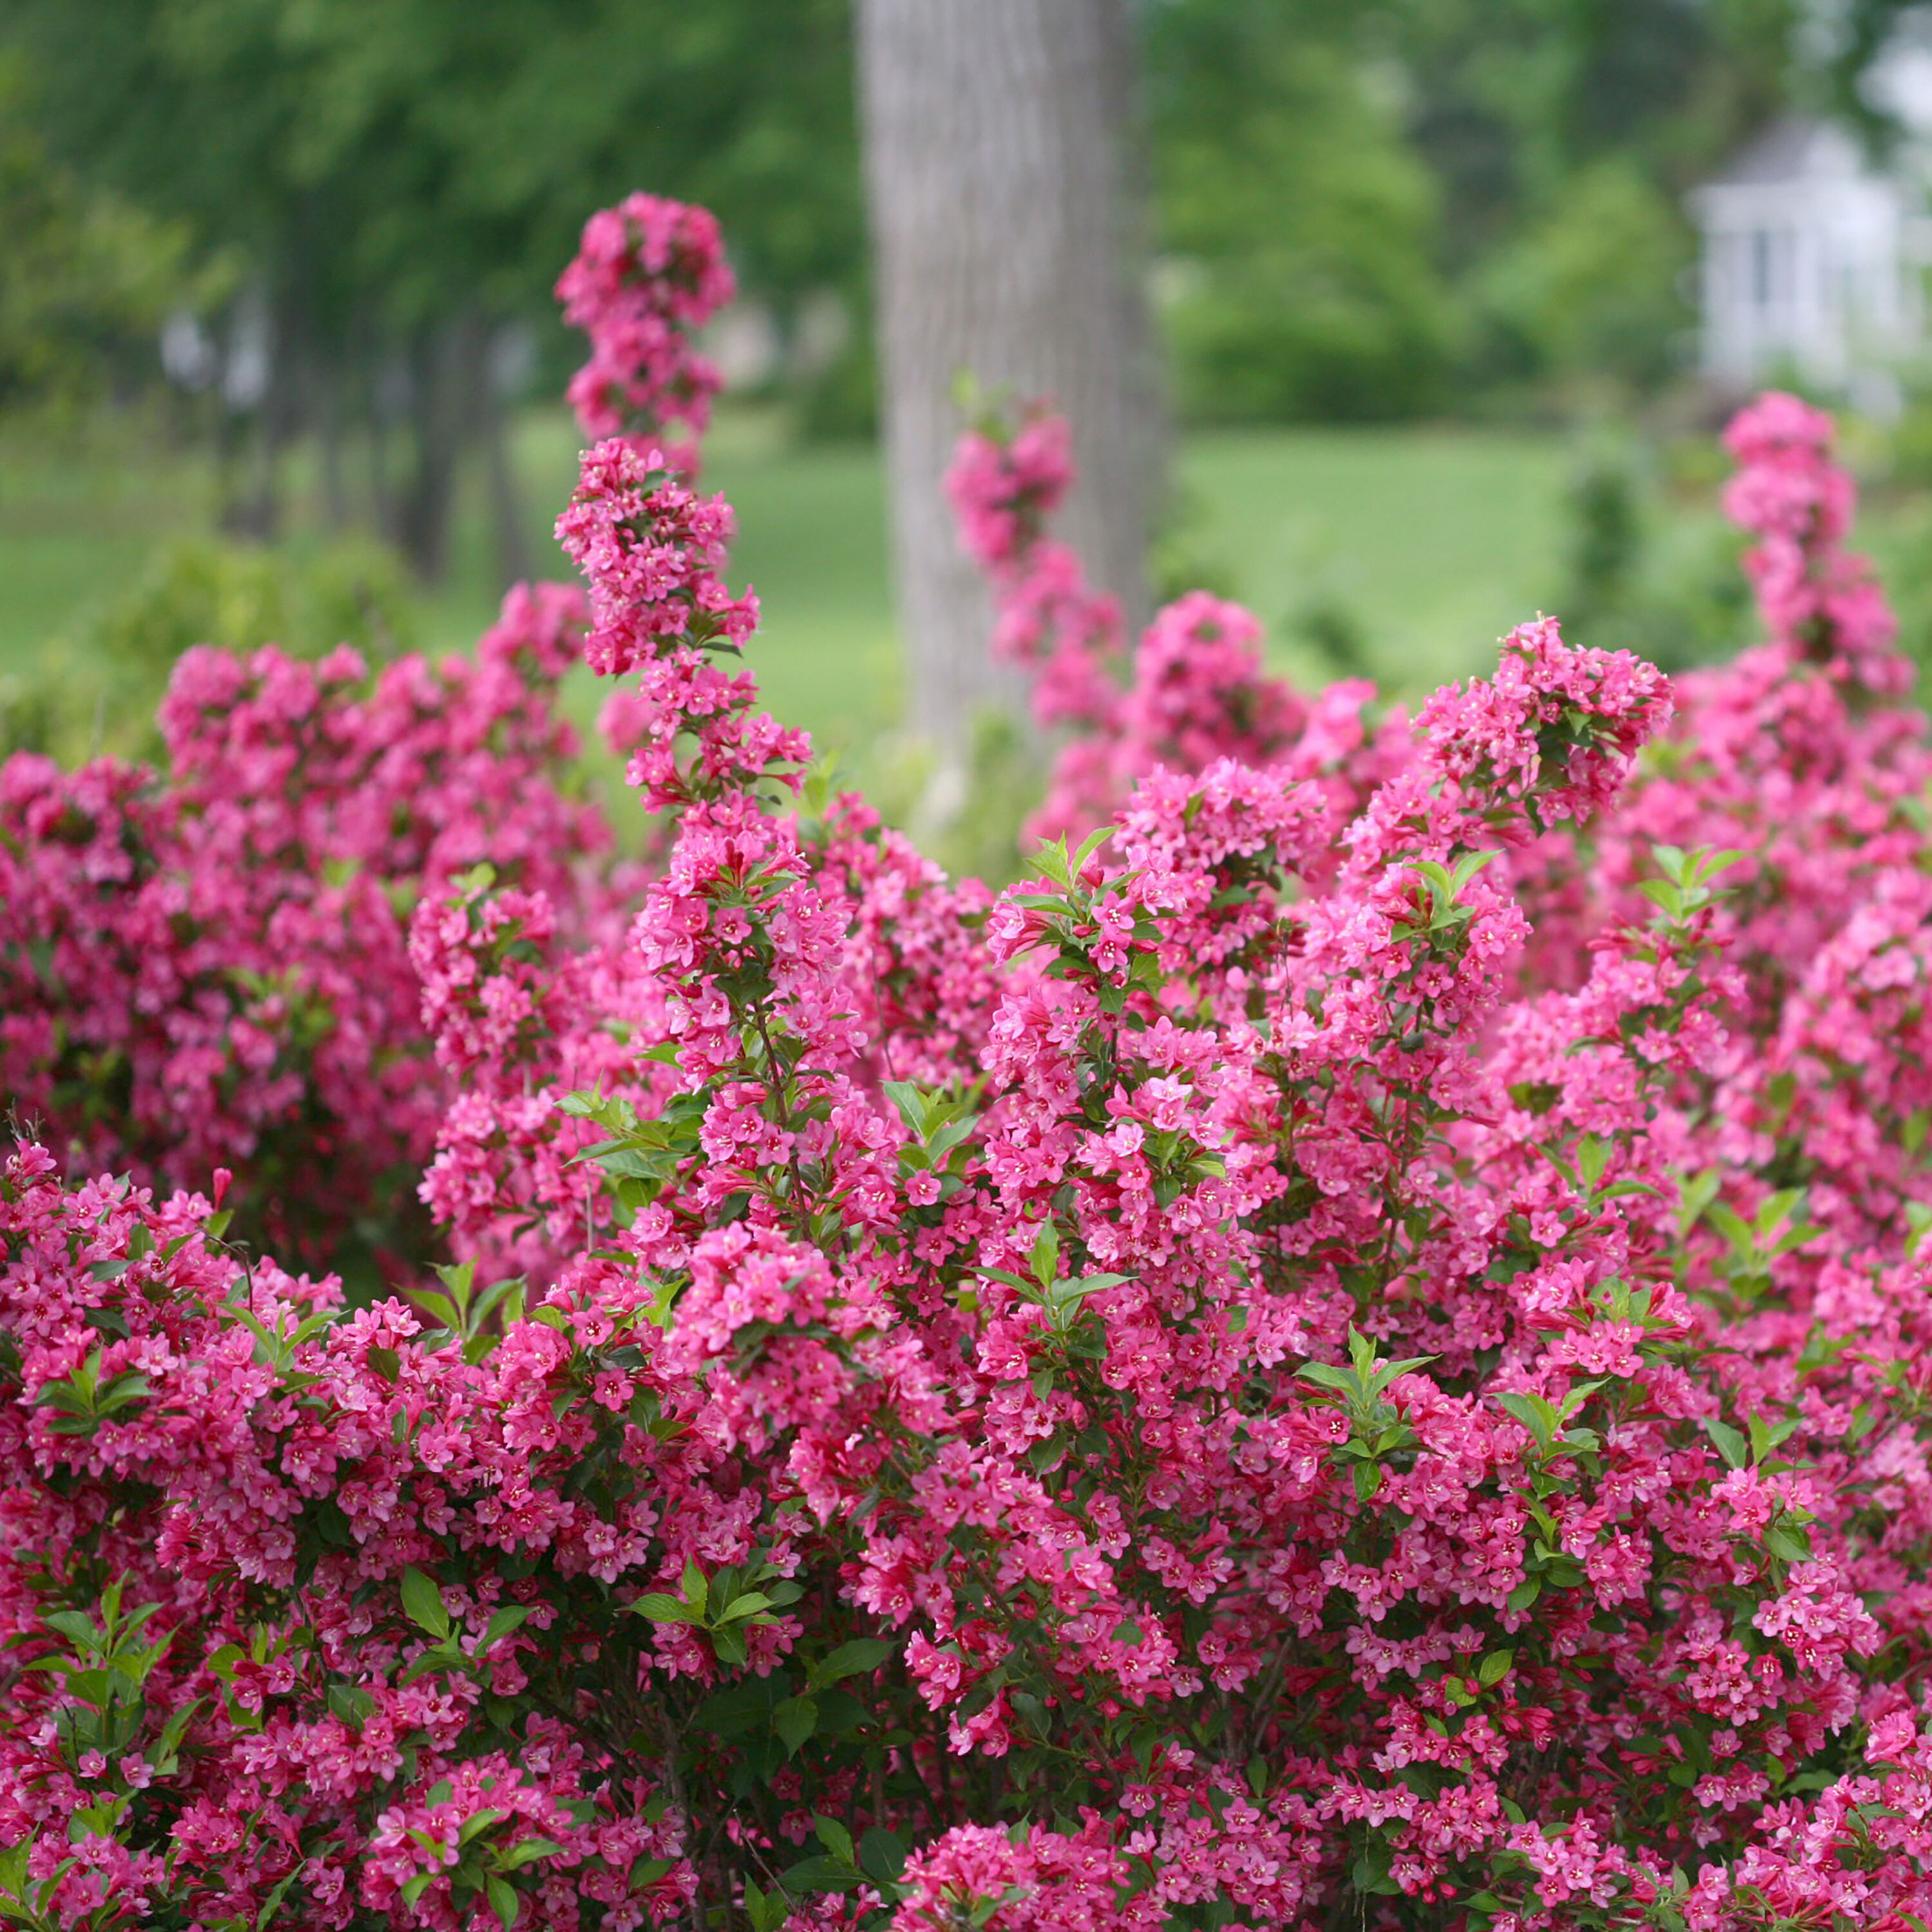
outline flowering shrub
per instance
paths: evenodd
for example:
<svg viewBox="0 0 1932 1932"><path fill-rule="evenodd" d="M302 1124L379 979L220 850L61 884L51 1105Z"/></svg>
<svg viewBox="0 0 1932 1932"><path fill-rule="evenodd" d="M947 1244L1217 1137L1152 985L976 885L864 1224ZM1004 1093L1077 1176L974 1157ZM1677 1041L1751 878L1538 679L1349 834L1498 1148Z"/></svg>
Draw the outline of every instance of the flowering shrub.
<svg viewBox="0 0 1932 1932"><path fill-rule="evenodd" d="M200 647L181 658L161 712L166 774L104 759L70 774L26 754L0 766L0 1085L14 1107L98 1166L126 1166L173 1186L232 1166L243 1228L302 1259L334 1252L344 1222L376 1218L391 1244L410 1240L410 1201L448 1096L432 1063L406 938L412 907L488 858L507 880L548 891L588 918L586 863L610 842L598 815L561 788L574 740L552 705L556 682L580 652L584 602L574 590L549 586L512 592L473 659L404 658L369 681L361 659L345 649L311 666L267 647L247 660Z"/></svg>
<svg viewBox="0 0 1932 1932"><path fill-rule="evenodd" d="M1132 654L1048 527L1069 448L1048 418L969 445L953 488L1046 712L1079 729L1059 765L1036 878L1000 894L946 879L855 798L834 796L737 670L756 606L728 587L729 520L636 424L590 451L562 528L590 596L518 602L472 671L406 672L407 714L264 660L190 660L169 702L174 784L16 762L5 776L9 1052L87 1156L137 1178L68 1179L49 1147L19 1144L0 1180L1 1920L38 1929L726 1926L1082 1932L1085 1928L1912 1928L1932 1914L1932 1383L1928 1383L1928 754L1870 579L1842 548L1850 500L1822 417L1774 396L1732 431L1768 640L1681 683L1536 620L1504 640L1497 672L1374 723L1362 688L1308 700L1268 677L1246 614L1198 597L1162 612ZM291 1241L366 1168L415 1160L457 1258L365 1306L232 1240L218 1196L327 1114L278 1184ZM638 886L588 864L598 838L546 779L537 672L570 647L625 685L612 716L646 804L676 814L664 864ZM592 226L579 274L650 306L677 210ZM282 1009L194 945L207 851L236 954L296 976ZM682 338L641 328L594 392L658 396ZM342 1054L302 1057L296 1112L265 1100L303 1000ZM113 1052L135 1083L89 1108L88 1055ZM406 961L422 1000L414 1031L389 1010Z"/></svg>

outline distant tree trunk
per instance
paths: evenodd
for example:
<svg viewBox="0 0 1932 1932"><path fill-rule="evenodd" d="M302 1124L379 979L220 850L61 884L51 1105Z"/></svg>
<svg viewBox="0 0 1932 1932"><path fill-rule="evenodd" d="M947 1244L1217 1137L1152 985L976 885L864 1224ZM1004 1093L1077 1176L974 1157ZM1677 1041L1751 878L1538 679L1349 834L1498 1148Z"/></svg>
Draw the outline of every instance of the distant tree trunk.
<svg viewBox="0 0 1932 1932"><path fill-rule="evenodd" d="M396 426L406 410L410 379L406 360L392 344L367 338L360 345L359 358L366 374L366 388L362 402L367 428L367 470L370 512L374 526L385 542L400 546L401 540L401 496L397 484L393 446Z"/></svg>
<svg viewBox="0 0 1932 1932"><path fill-rule="evenodd" d="M280 534L283 519L283 458L298 421L297 398L291 373L280 367L259 407L252 412L252 439L243 430L247 460L254 474L232 494L220 520L226 532L254 542L270 543Z"/></svg>
<svg viewBox="0 0 1932 1932"><path fill-rule="evenodd" d="M447 572L452 518L461 454L476 430L487 377L487 330L480 314L470 311L436 326L422 343L411 396L415 463L410 483L398 505L400 542L419 578L427 584L440 583Z"/></svg>
<svg viewBox="0 0 1932 1932"><path fill-rule="evenodd" d="M862 109L875 259L886 440L902 621L909 652L911 723L958 759L976 710L1011 697L988 658L989 603L956 539L940 482L961 428L952 390L960 370L1027 396L1047 394L1070 418L1082 478L1062 524L1094 580L1120 596L1132 622L1144 615L1146 537L1160 490L1163 429L1144 295L1138 170L1130 158L1133 60L1126 0L858 0Z"/></svg>
<svg viewBox="0 0 1932 1932"><path fill-rule="evenodd" d="M350 514L343 461L344 429L340 370L334 358L326 356L319 358L314 371L316 430L320 443L324 513L331 532L338 532L347 526Z"/></svg>
<svg viewBox="0 0 1932 1932"><path fill-rule="evenodd" d="M531 577L531 559L524 501L515 470L511 436L513 420L500 376L500 338L494 339L482 371L479 426L487 469L498 576L502 589Z"/></svg>

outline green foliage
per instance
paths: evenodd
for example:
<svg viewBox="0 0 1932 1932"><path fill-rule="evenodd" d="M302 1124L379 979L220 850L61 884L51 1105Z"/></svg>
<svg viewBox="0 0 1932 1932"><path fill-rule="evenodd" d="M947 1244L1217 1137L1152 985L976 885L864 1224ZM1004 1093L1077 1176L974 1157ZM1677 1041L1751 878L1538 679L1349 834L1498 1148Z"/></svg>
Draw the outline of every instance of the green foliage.
<svg viewBox="0 0 1932 1932"><path fill-rule="evenodd" d="M646 1592L630 1608L652 1622L689 1624L704 1634L720 1664L740 1667L747 1661L746 1628L771 1625L778 1620L772 1613L796 1603L803 1594L801 1586L782 1576L768 1563L729 1567L707 1578L694 1561L687 1559L678 1595ZM841 1648L854 1656L842 1659L838 1652L808 1678L814 1689L860 1670L874 1668L890 1653L890 1646L861 1640ZM800 1698L783 1718L775 1710L772 1720L790 1755L811 1735L817 1714L808 1698Z"/></svg>
<svg viewBox="0 0 1932 1932"><path fill-rule="evenodd" d="M1549 598L1569 635L1585 645L1630 649L1672 671L1715 660L1750 640L1750 606L1738 564L1740 542L1733 529L1700 507L1685 514L1678 506L1685 487L1670 473L1669 451L1647 448L1640 439L1598 430L1586 439L1564 494L1568 526L1562 574Z"/></svg>
<svg viewBox="0 0 1932 1932"><path fill-rule="evenodd" d="M1413 414L1436 400L1443 368L1444 293L1429 256L1435 196L1427 173L1404 143L1396 118L1348 49L1324 44L1292 10L1184 3L1157 13L1147 55L1154 100L1160 236L1166 256L1165 316L1183 408L1198 419L1372 418Z"/></svg>
<svg viewBox="0 0 1932 1932"><path fill-rule="evenodd" d="M862 288L848 300L844 311L853 323L844 340L825 364L803 383L796 399L796 424L800 437L812 443L869 441L878 433L879 405L875 346L869 319L870 293Z"/></svg>
<svg viewBox="0 0 1932 1932"><path fill-rule="evenodd" d="M184 224L154 220L118 195L88 188L72 171L52 162L42 137L23 114L20 63L0 49L0 410L72 406L97 398L116 372L152 362L152 337L168 307L208 288L194 289L186 272L189 236Z"/></svg>
<svg viewBox="0 0 1932 1932"><path fill-rule="evenodd" d="M1643 535L1635 467L1622 448L1599 447L1588 452L1574 475L1567 494L1572 523L1568 558L1568 588L1558 607L1564 622L1581 632L1602 616L1613 613L1626 601L1641 554Z"/></svg>
<svg viewBox="0 0 1932 1932"><path fill-rule="evenodd" d="M407 648L413 628L406 580L395 556L368 539L347 536L308 552L207 539L179 542L160 551L139 585L107 610L97 627L94 641L110 661L143 673L170 668L184 650L202 641L243 650L274 641L296 656L315 657L344 642L380 662Z"/></svg>
<svg viewBox="0 0 1932 1932"><path fill-rule="evenodd" d="M1677 285L1693 254L1692 238L1671 200L1630 154L1618 154L1591 164L1562 182L1546 209L1482 266L1472 293L1477 329L1514 346L1514 359L1534 371L1570 380L1607 377L1652 386L1673 371L1672 350L1694 320Z"/></svg>
<svg viewBox="0 0 1932 1932"><path fill-rule="evenodd" d="M0 0L0 30L26 49L37 84L38 117L59 153L152 206L191 219L205 240L239 244L273 284L300 288L318 328L346 336L374 322L406 325L471 302L547 318L550 282L572 250L585 212L637 185L706 202L724 220L750 282L783 295L842 280L854 270L860 234L844 0L806 0L776 10L752 0L711 0L698 9L663 0L533 0L528 5L453 7L431 0Z"/></svg>
<svg viewBox="0 0 1932 1932"><path fill-rule="evenodd" d="M586 209L638 184L712 206L731 232L740 278L789 330L811 298L836 290L855 318L868 310L848 1L553 0L464 8L426 0L0 0L0 394L98 380L103 346L144 342L166 304L252 281L277 317L282 404L309 419L321 388L348 418L368 414L381 370L401 356L422 382L429 338L458 317L529 320L554 376L571 355L548 295ZM1218 420L1398 418L1436 410L1477 383L1571 381L1583 370L1648 385L1670 374L1670 338L1685 324L1674 280L1689 244L1679 196L1742 138L1794 97L1863 115L1855 83L1901 9L1897 0L1851 0L1832 10L1832 46L1799 68L1797 0L1384 0L1342 8L1304 0L1166 0L1141 10L1149 146L1178 398L1190 415ZM814 438L869 434L876 419L872 347L863 326L801 388L801 422ZM191 286L194 262L215 266L218 282Z"/></svg>
<svg viewBox="0 0 1932 1932"><path fill-rule="evenodd" d="M1862 0L1844 10L1832 56L1801 67L1796 0L1382 0L1360 8L1322 8L1307 0L1172 0L1148 13L1147 64L1179 394L1191 412L1228 419L1402 416L1525 384L1570 392L1582 380L1652 388L1675 373L1674 344L1690 322L1677 283L1694 245L1681 196L1743 140L1794 100L1843 108L1899 8L1893 0Z"/></svg>
<svg viewBox="0 0 1932 1932"><path fill-rule="evenodd" d="M426 581L443 575L454 482L466 450L488 446L495 484L505 478L502 397L520 364L554 389L583 347L556 317L552 285L576 248L586 212L639 187L709 205L728 225L741 284L788 322L815 292L859 288L862 268L846 0L530 0L530 4L452 5L437 0L0 0L0 44L18 50L35 139L92 195L118 197L195 242L194 261L226 263L266 328L266 394L210 412L226 457L232 525L270 535L278 525L282 461L292 440L312 434L327 442L332 490L356 490L365 521L402 546ZM526 546L508 490L496 488L501 580L527 574ZM367 435L370 460L344 469L343 445Z"/></svg>
<svg viewBox="0 0 1932 1932"><path fill-rule="evenodd" d="M1434 1357L1415 1357L1384 1362L1379 1359L1376 1344L1352 1326L1348 1333L1351 1364L1346 1368L1317 1363L1306 1364L1296 1372L1298 1377L1337 1396L1348 1423L1350 1434L1331 1451L1336 1464L1348 1468L1357 1498L1366 1502L1380 1490L1384 1461L1412 1446L1414 1433L1397 1406L1385 1400L1385 1392L1401 1376L1426 1365Z"/></svg>
<svg viewBox="0 0 1932 1932"><path fill-rule="evenodd" d="M296 656L313 658L345 642L380 663L412 643L416 616L406 573L394 554L368 538L345 536L314 548L269 548L209 537L180 539L158 550L138 582L79 624L74 639L49 656L41 671L0 698L0 752L26 748L85 756L99 741L125 751L151 749L154 707L180 654L200 643L246 652L273 642Z"/></svg>
<svg viewBox="0 0 1932 1932"><path fill-rule="evenodd" d="M976 877L996 886L1011 882L1024 870L1022 826L1028 814L1038 805L1042 789L1042 751L1037 736L1009 713L988 707L975 717L964 769L949 773L936 766L931 746L915 739L896 736L876 748L867 768L867 793L889 822L909 828L923 850L954 877Z"/></svg>
<svg viewBox="0 0 1932 1932"><path fill-rule="evenodd" d="M1399 64L1408 92L1407 127L1444 194L1443 258L1457 278L1477 268L1556 206L1573 178L1614 158L1626 158L1672 194L1694 184L1738 142L1789 103L1798 8L1793 0L1716 0L1695 7L1669 0L1388 0L1378 11L1383 40Z"/></svg>

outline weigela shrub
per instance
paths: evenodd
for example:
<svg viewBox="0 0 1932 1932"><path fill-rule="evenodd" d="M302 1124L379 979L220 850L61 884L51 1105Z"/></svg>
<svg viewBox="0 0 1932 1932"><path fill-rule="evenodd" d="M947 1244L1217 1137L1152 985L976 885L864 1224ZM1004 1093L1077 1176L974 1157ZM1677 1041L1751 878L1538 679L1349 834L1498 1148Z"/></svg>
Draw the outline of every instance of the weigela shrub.
<svg viewBox="0 0 1932 1932"><path fill-rule="evenodd" d="M1046 715L1078 728L1058 768L1035 878L1000 894L946 879L854 797L834 796L734 663L756 608L727 586L729 518L651 435L686 337L640 326L586 390L598 446L561 526L590 600L519 604L507 626L625 680L613 727L675 842L641 884L586 862L599 841L548 785L534 676L420 666L358 698L269 659L189 661L170 700L172 779L17 761L5 775L9 1073L103 1178L69 1178L51 1145L19 1144L0 1181L1 1918L36 1929L727 1926L1082 1932L1087 1928L1914 1928L1932 1913L1931 1380L1928 745L1869 574L1842 548L1851 500L1822 416L1772 396L1732 432L1767 640L1733 664L1679 680L1534 621L1504 640L1496 675L1440 692L1408 720L1358 686L1307 699L1268 676L1246 614L1198 596L1162 612L1133 652L1048 529L1071 451L1048 418L970 443L952 486ZM290 1240L409 1160L458 1258L364 1306L235 1240L216 1196L273 1161ZM662 240L707 226L662 203L593 223L574 278L653 316L700 274Z"/></svg>
<svg viewBox="0 0 1932 1932"><path fill-rule="evenodd" d="M0 768L0 1092L86 1163L136 1168L171 1186L232 1166L242 1228L304 1261L334 1253L346 1223L371 1222L387 1245L411 1245L412 1193L450 1093L434 1064L407 933L418 899L440 903L454 878L488 860L506 881L548 892L584 926L600 916L608 829L565 784L575 740L554 705L557 681L580 653L585 606L574 589L548 585L514 590L472 658L404 657L370 679L352 651L304 664L269 646L246 659L199 647L182 658L161 709L164 771L103 760L69 774L40 756L17 755Z"/></svg>

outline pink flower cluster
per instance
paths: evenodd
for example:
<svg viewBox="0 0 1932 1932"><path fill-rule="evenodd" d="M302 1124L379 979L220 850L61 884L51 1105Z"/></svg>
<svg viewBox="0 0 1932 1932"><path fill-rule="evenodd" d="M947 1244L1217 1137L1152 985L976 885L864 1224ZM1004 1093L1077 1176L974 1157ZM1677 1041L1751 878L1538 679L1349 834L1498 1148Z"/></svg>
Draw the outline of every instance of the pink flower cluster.
<svg viewBox="0 0 1932 1932"><path fill-rule="evenodd" d="M1882 682L1894 696L1904 688L1902 661L1889 651L1898 626L1867 560L1842 549L1856 501L1852 479L1830 460L1834 428L1829 416L1788 394L1772 392L1739 414L1726 433L1725 445L1741 467L1724 493L1726 512L1757 539L1744 561L1772 638L1802 646L1812 658L1870 682Z"/></svg>
<svg viewBox="0 0 1932 1932"><path fill-rule="evenodd" d="M586 454L573 502L557 523L557 538L591 582L591 624L586 659L603 676L642 675L613 734L634 746L631 775L653 811L680 805L693 796L675 762L677 733L688 724L701 728L712 754L700 768L700 787L720 784L740 760L755 760L760 766L801 757L802 742L754 710L754 681L711 662L712 653L739 651L756 627L758 605L752 592L734 597L722 579L734 523L722 497L700 498L666 468L663 454L612 438Z"/></svg>
<svg viewBox="0 0 1932 1932"><path fill-rule="evenodd" d="M1035 721L1048 730L1072 730L1058 748L1044 802L1025 828L1033 838L1077 834L1104 822L1124 804L1136 782L1159 765L1198 771L1222 755L1258 765L1286 763L1302 777L1339 773L1365 736L1360 712L1374 693L1365 681L1339 685L1312 702L1263 670L1259 622L1238 605L1204 592L1190 592L1158 613L1125 665L1118 602L1090 587L1076 553L1048 534L1050 520L1074 478L1071 435L1064 418L1036 404L1006 433L997 422L964 436L945 481L965 548L988 571L998 604L993 651L1028 672Z"/></svg>
<svg viewBox="0 0 1932 1932"><path fill-rule="evenodd" d="M170 728L194 757L168 781L10 766L5 863L53 937L12 926L1 960L46 1017L18 1037L58 1070L71 1040L193 1041L226 1013L206 982L88 980L90 944L124 973L184 939L146 895L200 838L238 874L225 943L328 989L332 1028L401 959L422 1002L414 1030L366 1023L361 1088L323 1086L309 1045L290 1133L351 1110L276 1182L296 1229L413 1102L408 1150L458 1258L354 1297L235 1242L191 1162L248 1196L266 1145L248 1115L170 1124L101 1082L68 1132L143 1178L74 1179L29 1142L0 1172L0 1915L66 1930L740 1926L759 1932L1137 1932L1908 1928L1932 1915L1932 1197L1928 735L1881 634L1828 599L1828 651L1761 572L1769 642L1672 690L1653 667L1526 623L1480 678L1370 734L1361 688L1307 700L1267 676L1252 619L1204 597L1172 606L1084 724L1059 807L1105 813L1004 893L948 880L856 798L834 796L728 658L751 640L722 585L722 520L633 447L593 449L566 526L592 602L527 602L471 672L412 670L413 736L337 674L192 659ZM644 802L676 814L650 876L608 866L544 766L554 742L512 692L481 730L476 690L513 635L529 704L567 642L615 677ZM1065 475L1065 446L1037 424L1017 458L988 444L962 472L988 562L1017 581ZM1744 441L1743 504L1844 494L1811 430ZM1793 526L1810 584L1847 585L1841 519ZM368 918L316 914L366 874Z"/></svg>
<svg viewBox="0 0 1932 1932"><path fill-rule="evenodd" d="M331 1254L346 1223L383 1219L386 1246L410 1246L411 1177L428 1156L446 1095L432 1069L406 936L413 906L487 858L502 877L574 904L602 886L587 867L610 843L605 825L562 782L575 741L553 704L558 680L583 650L584 600L570 588L517 589L472 658L401 658L371 679L347 650L310 665L266 647L246 661L204 647L182 658L162 707L164 773L100 760L70 775L27 754L0 768L0 1084L14 1112L92 1168L127 1166L183 1185L226 1163L242 1174L236 1202L250 1231L304 1258Z"/></svg>
<svg viewBox="0 0 1932 1932"><path fill-rule="evenodd" d="M585 226L580 250L556 284L566 320L589 334L591 358L571 380L567 396L585 434L596 439L623 435L644 442L668 442L680 470L695 470L698 446L722 379L714 363L695 350L692 338L736 293L716 218L704 208L638 192L592 216ZM684 425L689 441L670 441L673 424Z"/></svg>

